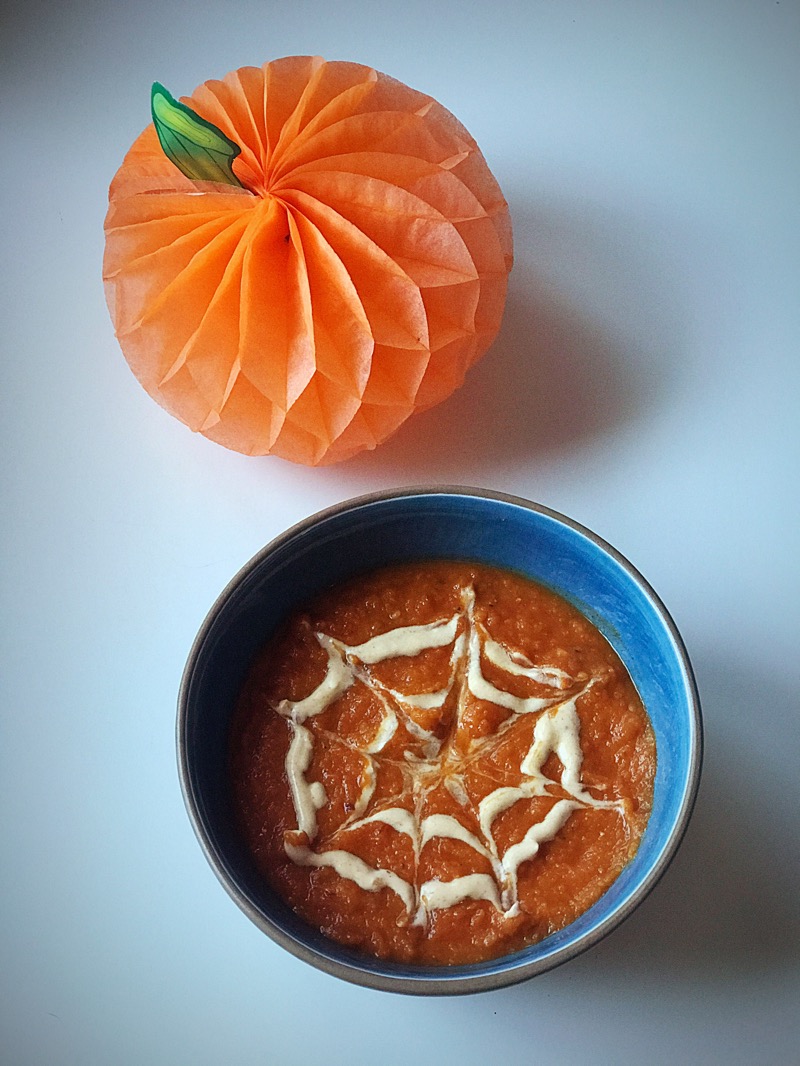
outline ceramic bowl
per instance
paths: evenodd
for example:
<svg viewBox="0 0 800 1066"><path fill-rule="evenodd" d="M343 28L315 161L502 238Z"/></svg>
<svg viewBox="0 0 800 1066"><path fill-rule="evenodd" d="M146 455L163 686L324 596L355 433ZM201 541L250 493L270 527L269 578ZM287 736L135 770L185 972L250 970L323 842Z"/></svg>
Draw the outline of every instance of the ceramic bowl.
<svg viewBox="0 0 800 1066"><path fill-rule="evenodd" d="M188 812L203 850L223 886L252 921L288 951L329 974L372 988L423 995L470 993L504 986L541 974L592 946L622 922L649 893L674 856L690 818L699 780L702 746L701 714L691 667L680 636L660 600L636 569L598 536L568 518L528 501L477 489L445 487L374 494L343 503L303 521L267 545L235 577L213 605L191 649L180 690L177 735L180 779ZM264 883L238 836L232 816L227 769L228 729L236 698L254 656L286 614L327 587L364 570L419 558L463 558L516 570L560 592L600 628L627 667L648 711L656 735L657 761L653 809L637 854L606 893L571 925L522 950L484 963L449 967L422 967L376 960L340 946L305 924Z"/></svg>

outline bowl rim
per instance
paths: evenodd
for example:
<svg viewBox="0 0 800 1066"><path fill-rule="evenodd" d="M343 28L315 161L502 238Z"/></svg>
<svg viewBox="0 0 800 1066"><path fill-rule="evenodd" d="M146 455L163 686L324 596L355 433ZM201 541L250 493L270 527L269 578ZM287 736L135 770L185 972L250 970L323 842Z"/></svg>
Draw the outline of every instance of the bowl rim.
<svg viewBox="0 0 800 1066"><path fill-rule="evenodd" d="M583 524L550 507L510 493L458 484L408 486L365 493L324 508L299 521L270 540L241 567L220 592L205 617L191 645L180 681L176 727L176 750L180 788L189 820L210 867L231 898L259 929L294 956L333 976L372 989L414 995L459 995L499 989L547 972L590 949L626 920L650 893L672 862L685 835L697 799L704 752L704 735L701 706L695 675L683 640L663 601L636 567L619 550ZM191 710L189 696L196 667L206 641L233 592L272 554L318 524L374 504L420 496L471 497L506 504L532 511L564 526L589 541L615 561L647 598L669 634L681 672L688 704L690 731L685 789L667 840L652 867L623 902L576 941L555 947L545 955L526 961L520 952L496 958L487 963L453 967L413 967L397 963L403 974L371 969L376 961L366 958L367 966L333 956L339 946L332 943L330 954L297 939L262 913L232 879L203 821L192 778L187 734ZM490 966L485 972L475 972L476 966Z"/></svg>

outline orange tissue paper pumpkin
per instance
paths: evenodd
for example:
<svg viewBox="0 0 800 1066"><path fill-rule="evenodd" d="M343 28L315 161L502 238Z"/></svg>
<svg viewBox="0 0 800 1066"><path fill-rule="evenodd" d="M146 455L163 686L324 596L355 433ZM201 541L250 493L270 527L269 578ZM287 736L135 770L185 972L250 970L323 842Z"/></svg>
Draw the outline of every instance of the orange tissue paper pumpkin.
<svg viewBox="0 0 800 1066"><path fill-rule="evenodd" d="M195 431L233 450L254 455L272 454L309 465L341 461L388 438L413 412L438 404L462 383L466 370L489 348L500 326L512 260L511 228L507 204L475 141L449 111L428 96L366 66L311 57L289 57L232 72L177 102L157 83L152 92L153 123L135 141L110 185L103 273L109 309L123 353L141 384L159 404Z"/></svg>

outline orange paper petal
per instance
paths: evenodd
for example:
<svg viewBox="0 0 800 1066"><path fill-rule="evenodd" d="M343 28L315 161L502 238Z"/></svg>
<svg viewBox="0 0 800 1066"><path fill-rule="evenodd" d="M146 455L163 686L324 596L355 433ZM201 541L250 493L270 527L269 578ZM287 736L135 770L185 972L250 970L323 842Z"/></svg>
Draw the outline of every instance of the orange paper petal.
<svg viewBox="0 0 800 1066"><path fill-rule="evenodd" d="M229 448L248 454L275 454L305 464L333 463L378 445L415 411L440 402L462 383L465 372L487 350L499 329L513 257L508 207L475 142L457 120L437 102L366 66L293 56L207 82L183 101L242 148L232 166L246 188L188 180L164 155L152 125L134 143L110 186L104 273L108 303L120 345L137 378L155 400L191 428Z"/></svg>

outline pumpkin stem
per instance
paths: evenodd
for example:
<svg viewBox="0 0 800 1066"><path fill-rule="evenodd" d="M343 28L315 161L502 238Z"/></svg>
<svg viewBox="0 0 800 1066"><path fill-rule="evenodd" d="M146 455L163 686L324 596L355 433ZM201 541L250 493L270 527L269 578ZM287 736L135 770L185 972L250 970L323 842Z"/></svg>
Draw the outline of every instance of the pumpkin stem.
<svg viewBox="0 0 800 1066"><path fill-rule="evenodd" d="M241 153L241 148L214 125L201 117L191 108L175 99L160 83L154 82L151 92L151 111L153 121L163 152L185 176L196 181L209 181L244 187L232 170L232 162Z"/></svg>

